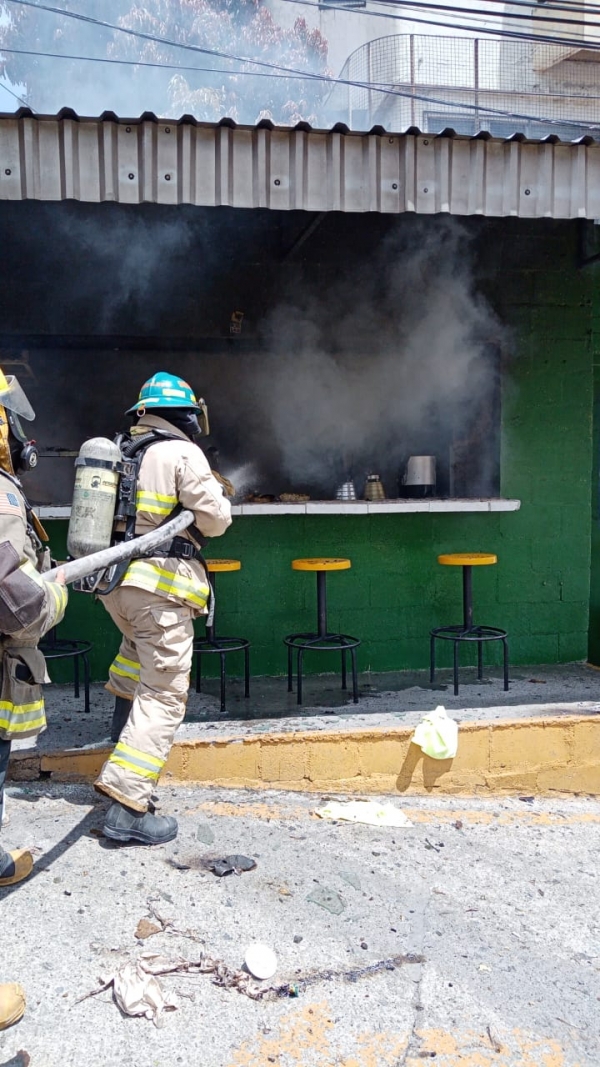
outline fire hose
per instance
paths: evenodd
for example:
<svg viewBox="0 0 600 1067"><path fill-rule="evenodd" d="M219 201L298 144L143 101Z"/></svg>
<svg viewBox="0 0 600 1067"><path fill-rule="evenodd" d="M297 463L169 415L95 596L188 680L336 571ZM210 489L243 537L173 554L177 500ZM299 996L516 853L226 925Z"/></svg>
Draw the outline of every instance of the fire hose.
<svg viewBox="0 0 600 1067"><path fill-rule="evenodd" d="M64 574L65 583L69 584L118 563L141 556L151 555L152 551L191 525L195 519L192 512L184 509L172 519L148 533L102 550L64 563L43 573L42 577L48 581L55 581L60 571Z"/></svg>

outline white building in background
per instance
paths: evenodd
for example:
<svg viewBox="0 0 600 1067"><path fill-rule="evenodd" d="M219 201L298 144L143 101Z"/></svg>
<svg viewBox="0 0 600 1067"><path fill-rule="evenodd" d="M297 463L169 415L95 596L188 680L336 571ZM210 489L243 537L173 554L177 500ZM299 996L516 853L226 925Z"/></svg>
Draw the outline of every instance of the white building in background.
<svg viewBox="0 0 600 1067"><path fill-rule="evenodd" d="M489 18L490 0L469 0L463 6L481 9L481 15L470 18L455 11L437 12L401 7L415 22L379 17L387 9L368 0L339 0L335 3L303 4L287 0L267 0L276 19L287 26L300 16L323 33L329 43L329 65L337 76L349 82L376 83L393 90L392 94L355 86L339 86L332 93L328 103L329 122L344 121L353 129L369 129L376 124L397 132L414 126L431 134L450 127L459 133L491 132L495 136L509 136L519 131L534 139L552 134L569 141L587 133L600 138L600 53L585 47L585 43L600 45L600 17L564 12L570 0L559 0L554 23L552 3L532 3L529 8L505 3L503 19ZM497 28L535 36L582 37L583 46L538 43L498 36L493 31ZM572 0L579 10L586 0ZM417 19L432 19L428 26Z"/></svg>

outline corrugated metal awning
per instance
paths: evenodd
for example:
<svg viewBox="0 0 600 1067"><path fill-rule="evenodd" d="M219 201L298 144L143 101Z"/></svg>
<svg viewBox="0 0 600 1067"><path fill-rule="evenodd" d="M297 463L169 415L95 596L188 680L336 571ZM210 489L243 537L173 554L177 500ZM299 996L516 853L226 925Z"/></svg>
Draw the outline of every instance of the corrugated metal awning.
<svg viewBox="0 0 600 1067"><path fill-rule="evenodd" d="M344 126L318 132L303 124L291 130L262 123L255 127L238 126L226 119L217 124L200 123L188 117L172 123L147 114L136 120L120 119L110 113L95 119L79 118L70 110L48 118L25 111L0 117L0 199L59 201L180 204L285 210L403 213L508 216L531 218L600 218L600 145L591 141L560 143L554 137L538 142L515 138L500 140L484 135L468 138L446 131L439 135L423 135L415 131L395 136L379 128L366 133L349 132Z"/></svg>

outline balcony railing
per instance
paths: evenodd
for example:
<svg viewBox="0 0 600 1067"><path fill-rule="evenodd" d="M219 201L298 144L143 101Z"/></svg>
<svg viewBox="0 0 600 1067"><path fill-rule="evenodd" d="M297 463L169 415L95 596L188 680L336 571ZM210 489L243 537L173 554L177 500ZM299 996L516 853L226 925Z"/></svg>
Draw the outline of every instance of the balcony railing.
<svg viewBox="0 0 600 1067"><path fill-rule="evenodd" d="M569 46L505 40L415 35L396 35L372 40L349 55L339 79L355 84L336 86L329 99L329 112L355 129L367 129L376 124L398 131L413 126L431 134L449 126L459 133L473 134L486 129L497 137L520 133L537 138L553 134L571 141L587 134L600 139L600 54Z"/></svg>

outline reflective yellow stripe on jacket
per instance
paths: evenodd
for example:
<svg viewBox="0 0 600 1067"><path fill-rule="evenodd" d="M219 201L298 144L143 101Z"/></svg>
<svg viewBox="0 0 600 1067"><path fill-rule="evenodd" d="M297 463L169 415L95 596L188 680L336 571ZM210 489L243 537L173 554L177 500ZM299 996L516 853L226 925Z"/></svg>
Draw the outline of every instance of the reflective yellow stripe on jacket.
<svg viewBox="0 0 600 1067"><path fill-rule="evenodd" d="M123 585L131 585L152 592L157 592L176 597L197 607L202 608L206 606L209 595L209 588L207 584L196 578L188 578L174 571L166 570L150 560L135 560L129 567L123 580Z"/></svg>
<svg viewBox="0 0 600 1067"><path fill-rule="evenodd" d="M153 756L136 749L120 741L116 746L108 761L136 774L141 777L153 780L157 780L166 761Z"/></svg>
<svg viewBox="0 0 600 1067"><path fill-rule="evenodd" d="M38 585L49 591L54 600L57 613L64 614L68 600L68 594L66 586L61 585L55 582L45 582L42 576L29 560L25 560L20 565L19 569L21 570Z"/></svg>
<svg viewBox="0 0 600 1067"><path fill-rule="evenodd" d="M46 721L43 698L30 703L21 705L16 705L7 700L0 700L0 730L10 736L23 736L29 732L36 733L45 727Z"/></svg>
<svg viewBox="0 0 600 1067"><path fill-rule="evenodd" d="M110 667L110 673L133 679L134 681L139 682L141 666L139 662L130 660L118 653Z"/></svg>
<svg viewBox="0 0 600 1067"><path fill-rule="evenodd" d="M56 603L57 610L64 612L66 608L68 596L66 587L53 582L44 583L49 589Z"/></svg>
<svg viewBox="0 0 600 1067"><path fill-rule="evenodd" d="M145 490L138 490L136 496L136 507L137 511L142 511L153 514L160 515L168 515L178 503L178 497L173 495L153 493Z"/></svg>

